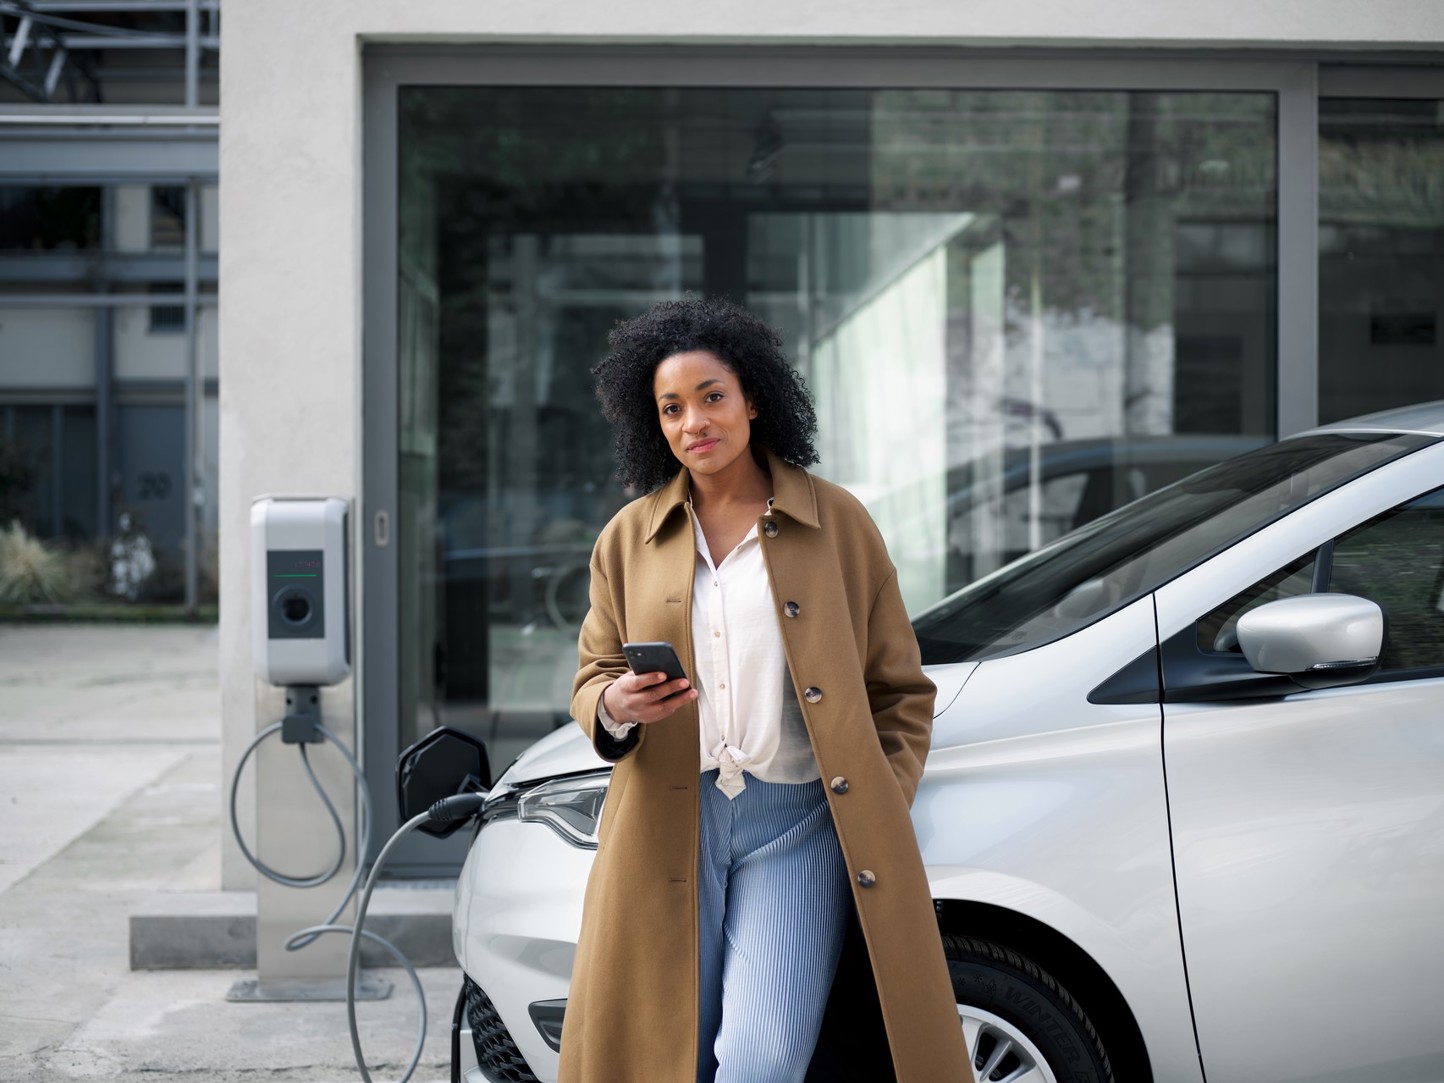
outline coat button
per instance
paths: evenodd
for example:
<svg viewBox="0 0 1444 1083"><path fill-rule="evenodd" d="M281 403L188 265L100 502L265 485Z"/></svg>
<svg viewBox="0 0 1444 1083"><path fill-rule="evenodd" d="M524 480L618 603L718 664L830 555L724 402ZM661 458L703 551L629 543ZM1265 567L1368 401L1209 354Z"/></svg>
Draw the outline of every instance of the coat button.
<svg viewBox="0 0 1444 1083"><path fill-rule="evenodd" d="M849 789L849 782L845 777L839 776L832 779L830 783L830 787L833 792L839 795L847 793Z"/></svg>
<svg viewBox="0 0 1444 1083"><path fill-rule="evenodd" d="M800 612L800 606L794 601L788 601L784 603L783 610L785 616L789 618L794 618L798 616Z"/></svg>
<svg viewBox="0 0 1444 1083"><path fill-rule="evenodd" d="M856 879L859 886L865 888L871 888L876 882L876 876L871 870L863 869L858 872Z"/></svg>
<svg viewBox="0 0 1444 1083"><path fill-rule="evenodd" d="M777 523L773 521L769 521L764 524L763 531L768 538L777 537L779 530Z"/></svg>
<svg viewBox="0 0 1444 1083"><path fill-rule="evenodd" d="M804 690L804 697L807 702L811 704L815 704L820 701L823 695L822 691L813 685Z"/></svg>

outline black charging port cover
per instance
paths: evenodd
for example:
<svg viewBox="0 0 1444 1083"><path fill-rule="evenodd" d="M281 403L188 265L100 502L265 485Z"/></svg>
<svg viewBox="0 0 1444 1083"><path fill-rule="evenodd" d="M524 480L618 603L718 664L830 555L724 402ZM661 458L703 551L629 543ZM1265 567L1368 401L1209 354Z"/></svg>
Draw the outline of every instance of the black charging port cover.
<svg viewBox="0 0 1444 1083"><path fill-rule="evenodd" d="M492 782L486 749L481 741L459 730L440 726L400 753L396 770L398 808L403 823L426 811L438 801L457 794L488 789ZM447 837L465 822L465 818L445 824L423 823L416 829L440 838Z"/></svg>

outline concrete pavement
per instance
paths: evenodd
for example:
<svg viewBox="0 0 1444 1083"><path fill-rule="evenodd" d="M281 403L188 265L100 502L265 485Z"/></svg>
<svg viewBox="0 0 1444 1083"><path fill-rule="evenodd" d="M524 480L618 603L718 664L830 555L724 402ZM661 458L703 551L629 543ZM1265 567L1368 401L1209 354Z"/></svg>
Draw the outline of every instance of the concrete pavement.
<svg viewBox="0 0 1444 1083"><path fill-rule="evenodd" d="M357 1079L342 1003L230 1003L225 993L248 972L238 969L130 970L129 920L163 900L219 891L222 808L216 630L201 626L0 624L0 1081L141 1080L156 1083L208 1080L340 1081ZM361 1005L358 1014L372 1078L397 1080L415 1044L418 1005L409 982L400 970L381 970L395 987L390 999ZM450 1011L460 978L455 966L421 969L431 1017L417 1083L448 1079Z"/></svg>

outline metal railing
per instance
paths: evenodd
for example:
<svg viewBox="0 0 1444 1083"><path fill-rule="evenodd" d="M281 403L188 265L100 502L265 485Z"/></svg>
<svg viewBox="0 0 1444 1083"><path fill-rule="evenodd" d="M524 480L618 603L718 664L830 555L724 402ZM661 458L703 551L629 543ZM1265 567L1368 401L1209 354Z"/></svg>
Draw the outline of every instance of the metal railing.
<svg viewBox="0 0 1444 1083"><path fill-rule="evenodd" d="M63 85L69 102L100 102L103 79L91 55L96 52L121 49L184 50L184 61L176 70L185 83L184 104L191 107L199 106L202 52L219 50L219 0L0 0L0 78L12 84L33 102L54 103ZM184 14L184 29L166 30L123 25L126 20L143 22L146 16L176 13Z"/></svg>

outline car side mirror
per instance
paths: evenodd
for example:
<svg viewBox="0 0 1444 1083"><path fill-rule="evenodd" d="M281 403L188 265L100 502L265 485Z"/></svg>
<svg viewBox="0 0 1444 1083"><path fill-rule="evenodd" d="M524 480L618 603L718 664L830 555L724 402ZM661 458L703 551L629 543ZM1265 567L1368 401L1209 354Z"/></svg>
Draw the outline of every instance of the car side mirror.
<svg viewBox="0 0 1444 1083"><path fill-rule="evenodd" d="M428 810L437 801L462 793L486 791L491 785L489 762L483 742L451 727L439 727L399 754L396 770L397 794L401 822L406 823L415 816ZM464 823L464 819L439 824L423 823L416 829L440 838L447 837Z"/></svg>
<svg viewBox="0 0 1444 1083"><path fill-rule="evenodd" d="M1317 689L1357 683L1372 675L1379 666L1385 631L1385 614L1377 603L1357 596L1325 593L1296 596L1271 602L1244 613L1237 622L1238 644L1250 666L1260 673L1285 675L1305 689Z"/></svg>

